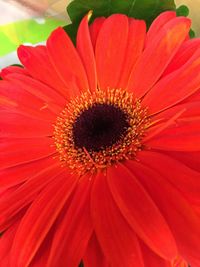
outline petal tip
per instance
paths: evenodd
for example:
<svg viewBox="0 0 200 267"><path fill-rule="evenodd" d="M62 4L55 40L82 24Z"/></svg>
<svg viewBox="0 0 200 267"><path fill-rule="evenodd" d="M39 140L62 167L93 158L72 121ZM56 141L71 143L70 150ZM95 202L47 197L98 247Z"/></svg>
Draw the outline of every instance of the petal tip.
<svg viewBox="0 0 200 267"><path fill-rule="evenodd" d="M61 34L66 33L62 27L60 26L58 27L54 30L52 31L48 39L50 39L50 38L59 36Z"/></svg>
<svg viewBox="0 0 200 267"><path fill-rule="evenodd" d="M18 57L22 63L22 65L24 61L28 60L31 56L29 52L29 47L24 45L20 45L17 50L17 53Z"/></svg>
<svg viewBox="0 0 200 267"><path fill-rule="evenodd" d="M180 16L179 18L181 22L182 20L182 23L186 25L186 27L190 28L192 23L190 18L185 18L187 17Z"/></svg>
<svg viewBox="0 0 200 267"><path fill-rule="evenodd" d="M88 21L89 21L93 14L93 10L90 10L87 15L87 17Z"/></svg>

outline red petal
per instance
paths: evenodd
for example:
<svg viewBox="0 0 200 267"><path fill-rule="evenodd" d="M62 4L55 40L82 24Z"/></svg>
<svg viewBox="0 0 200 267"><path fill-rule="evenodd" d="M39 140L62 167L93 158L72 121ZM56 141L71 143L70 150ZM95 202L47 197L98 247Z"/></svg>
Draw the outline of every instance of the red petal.
<svg viewBox="0 0 200 267"><path fill-rule="evenodd" d="M1 260L0 265L0 267L11 267L9 263L9 258L10 260L9 255L5 257Z"/></svg>
<svg viewBox="0 0 200 267"><path fill-rule="evenodd" d="M90 11L84 18L80 24L77 35L77 49L82 60L86 71L90 88L91 91L95 91L97 88L97 84L96 65L95 60L93 47L92 45L88 24L88 22L92 14Z"/></svg>
<svg viewBox="0 0 200 267"><path fill-rule="evenodd" d="M54 164L42 170L34 175L27 181L20 186L13 192L2 199L0 203L0 231L4 230L8 226L15 216L18 213L25 207L33 201L38 194L51 180L56 179L55 177L62 171L59 168L58 164Z"/></svg>
<svg viewBox="0 0 200 267"><path fill-rule="evenodd" d="M0 201L4 201L7 197L11 196L14 191L15 193L15 190L19 188L19 185L16 185L10 188L0 188Z"/></svg>
<svg viewBox="0 0 200 267"><path fill-rule="evenodd" d="M28 73L24 68L16 66L9 66L5 68L0 71L0 77L4 78L2 79L6 78L7 75L14 73L16 73L28 75Z"/></svg>
<svg viewBox="0 0 200 267"><path fill-rule="evenodd" d="M119 14L115 14L106 19L102 26L97 39L96 46L96 62L98 78L98 83L100 88L105 90L109 87L114 89L117 85L121 76L122 66L126 52L129 26L128 23L128 18L124 15Z"/></svg>
<svg viewBox="0 0 200 267"><path fill-rule="evenodd" d="M48 53L52 63L58 72L60 76L65 84L69 94L71 98L72 97L81 91L89 89L86 73L81 60L76 50L73 45L71 40L66 33L62 28L59 28L52 32L52 33L47 41L47 47Z"/></svg>
<svg viewBox="0 0 200 267"><path fill-rule="evenodd" d="M189 97L185 99L182 103L185 103L195 101L200 101L200 94L199 90L193 94Z"/></svg>
<svg viewBox="0 0 200 267"><path fill-rule="evenodd" d="M68 266L73 267L77 267L84 255L89 240L91 236L93 230L91 222L90 213L90 201L91 181L91 177L86 176L81 179L79 183L72 199L69 207L63 219L59 224L57 230L56 230L54 239L52 244L51 251L47 265L47 267L64 267Z"/></svg>
<svg viewBox="0 0 200 267"><path fill-rule="evenodd" d="M162 78L148 93L145 97L143 101L143 105L148 107L149 113L152 114L159 112L168 108L182 101L194 93L199 90L200 82L200 50L198 50L188 62L176 71Z"/></svg>
<svg viewBox="0 0 200 267"><path fill-rule="evenodd" d="M171 60L183 42L189 31L190 27L190 20L186 18L182 17L178 17L171 20L163 26L158 35L154 39L146 48L135 66L132 71L127 88L136 95L137 98L144 96L146 92L148 92L152 86L156 83Z"/></svg>
<svg viewBox="0 0 200 267"><path fill-rule="evenodd" d="M135 175L140 179L144 186L148 191L152 198L156 202L164 216L168 222L176 240L179 251L183 258L187 261L192 265L192 261L200 264L200 248L199 244L200 236L200 217L197 216L192 208L178 190L174 189L176 188L170 184L165 177L165 172L168 165L163 163L163 171L161 175L155 171L150 167L148 167L142 164L142 152L137 156L141 163L134 161L132 163L131 168ZM200 266L195 264L194 264L194 266ZM149 166L152 164L149 162ZM175 168L172 169L175 171ZM143 153L143 155L147 152Z"/></svg>
<svg viewBox="0 0 200 267"><path fill-rule="evenodd" d="M144 44L146 36L146 26L145 22L141 20L129 19L129 29L127 45L123 67L122 69L120 81L118 85L119 88L126 88L131 71L137 60L141 54L144 47Z"/></svg>
<svg viewBox="0 0 200 267"><path fill-rule="evenodd" d="M7 267L7 265L3 265L2 263L4 260L4 259L8 261L8 260L4 258L10 258L10 251L13 241L15 235L19 225L19 221L16 221L11 227L6 230L0 238L0 267Z"/></svg>
<svg viewBox="0 0 200 267"><path fill-rule="evenodd" d="M116 203L124 216L138 236L153 250L162 257L170 260L174 258L177 254L177 250L175 241L169 228L166 222L160 212L158 208L152 200L148 194L134 176L126 167L122 165L118 165L117 167L113 167L108 169L108 183L114 199L115 199ZM126 163L127 166L131 165L131 161Z"/></svg>
<svg viewBox="0 0 200 267"><path fill-rule="evenodd" d="M6 256L2 259L1 259L0 263L0 267L11 267L10 264L10 254L9 254Z"/></svg>
<svg viewBox="0 0 200 267"><path fill-rule="evenodd" d="M104 255L103 254L100 246L96 236L97 235L93 234L88 244L88 246L86 250L86 252L83 258L84 263L84 267L89 267L93 266L98 267L108 267L110 266L106 260Z"/></svg>
<svg viewBox="0 0 200 267"><path fill-rule="evenodd" d="M172 266L169 261L166 261L161 258L147 247L144 243L141 242L140 244L143 256L143 261L144 259L145 266L150 267L172 267ZM176 267L180 267L182 266L178 266Z"/></svg>
<svg viewBox="0 0 200 267"><path fill-rule="evenodd" d="M184 110L184 111L178 119L178 121L183 121L188 120L195 119L195 120L199 118L199 111L200 101L195 101L197 102L188 102L170 107L170 108L152 116L153 121L160 120L161 122L166 121L167 121L171 118L176 114Z"/></svg>
<svg viewBox="0 0 200 267"><path fill-rule="evenodd" d="M55 230L60 221L60 219L65 211L65 207L62 209L61 213L56 221L48 233L48 234L43 242L40 247L38 251L32 261L30 265L28 266L33 267L43 267L47 266L47 263L51 247L52 243L52 240L54 236ZM67 203L65 206L67 206L69 201L67 201Z"/></svg>
<svg viewBox="0 0 200 267"><path fill-rule="evenodd" d="M200 172L200 151L194 152L170 152L172 151L166 153L173 158L174 158L178 160L183 163L190 168L196 170L198 172Z"/></svg>
<svg viewBox="0 0 200 267"><path fill-rule="evenodd" d="M177 121L177 124L171 126L160 133L151 139L145 142L146 145L150 148L169 151L200 151L200 138L199 140L200 132L200 119L191 120L187 119L189 120L185 120L181 121L181 120Z"/></svg>
<svg viewBox="0 0 200 267"><path fill-rule="evenodd" d="M51 63L47 53L47 50L45 46L38 46L34 47L21 45L18 49L18 56L20 60L25 67L32 76L38 80L41 81L46 84L53 88L63 96L69 96L69 94L66 87L64 83L57 73L52 63Z"/></svg>
<svg viewBox="0 0 200 267"><path fill-rule="evenodd" d="M50 250L51 247L52 237L53 234L51 234L52 230L54 230L54 226L50 231L50 235L49 232L45 240L41 246L39 250L36 254L36 255L33 260L29 266L32 267L42 267L46 266L47 263Z"/></svg>
<svg viewBox="0 0 200 267"><path fill-rule="evenodd" d="M164 119L156 120L156 119L151 123L153 124L149 126L148 131L146 135L143 140L144 143L147 142L153 138L154 138L161 133L161 135L164 131L165 130L169 128L173 125L176 125L177 122L181 117L184 114L185 110L183 109L181 110L180 110L176 113L172 114L172 116L170 118L166 119L162 120Z"/></svg>
<svg viewBox="0 0 200 267"><path fill-rule="evenodd" d="M92 24L90 26L90 30L91 40L94 48L95 50L96 45L96 41L100 30L103 24L106 19L103 17L98 17L100 18L96 18Z"/></svg>
<svg viewBox="0 0 200 267"><path fill-rule="evenodd" d="M46 265L48 258L48 252L45 251L43 254L41 254L39 258L35 258L37 259L33 261L29 266L32 267L42 267L46 266Z"/></svg>
<svg viewBox="0 0 200 267"><path fill-rule="evenodd" d="M156 152L147 151L141 155L140 159L143 163L148 165L158 173L162 174L173 186L177 188L188 198L192 201L196 203L200 204L200 173L193 170L189 168L179 161L176 160L164 154L163 154ZM170 170L174 170L173 172Z"/></svg>
<svg viewBox="0 0 200 267"><path fill-rule="evenodd" d="M40 159L55 154L55 149L54 145L53 140L52 138L44 137L40 138L10 138L12 139L6 138L1 138L0 141L0 169L14 166L26 163Z"/></svg>
<svg viewBox="0 0 200 267"><path fill-rule="evenodd" d="M154 137L158 134L162 133L165 129L180 125L179 124L179 122L182 123L186 123L186 124L190 121L198 121L200 117L199 114L199 110L200 102L198 101L196 102L188 102L174 106L168 109L156 114L152 116L152 124L153 124L148 130L146 137L144 137L144 141L146 141Z"/></svg>
<svg viewBox="0 0 200 267"><path fill-rule="evenodd" d="M104 254L108 260L111 266L120 267L131 267L133 266L144 267L140 249L138 239L133 231L120 212L114 201L106 180L107 178L104 173L99 173L95 179L91 197L91 209L94 225L96 235L102 248Z"/></svg>
<svg viewBox="0 0 200 267"><path fill-rule="evenodd" d="M0 94L0 108L1 110L6 109L13 109L17 108L18 104L15 102L11 100L7 97L5 96L1 96Z"/></svg>
<svg viewBox="0 0 200 267"><path fill-rule="evenodd" d="M30 179L34 176L40 171L43 170L52 165L55 164L55 159L54 159L51 157L42 159L29 163L22 165L9 168L1 170L0 173L0 188L4 189L7 188L17 185L25 181Z"/></svg>
<svg viewBox="0 0 200 267"><path fill-rule="evenodd" d="M176 12L174 11L167 11L162 13L152 22L152 23L147 33L146 44L149 45L149 43L153 41L154 39L159 33L165 25L168 22L176 17Z"/></svg>
<svg viewBox="0 0 200 267"><path fill-rule="evenodd" d="M10 100L10 106L6 103L5 102L6 106L2 105L2 107L9 107L9 109L15 111L20 112L21 110L28 116L44 119L48 118L50 119L54 119L55 115L52 116L52 113L48 111L48 115L45 109L45 113L40 109L44 106L44 102L43 102L39 99L31 94L15 83L10 81L1 81L0 84L0 96L6 98L9 102Z"/></svg>
<svg viewBox="0 0 200 267"><path fill-rule="evenodd" d="M163 75L164 76L178 69L184 65L187 61L191 59L191 58L200 46L200 39L191 39L187 41L183 43L183 44L180 48L177 53L172 60L164 72Z"/></svg>
<svg viewBox="0 0 200 267"><path fill-rule="evenodd" d="M29 117L27 117L21 114L13 113L6 111L1 111L0 124L1 125L0 132L0 138L4 137L11 138L24 138L52 136L54 129L52 125L49 122L42 120L39 117L37 120Z"/></svg>
<svg viewBox="0 0 200 267"><path fill-rule="evenodd" d="M57 92L51 87L44 84L39 81L38 81L33 78L26 76L18 74L9 74L11 75L7 76L7 80L12 81L14 85L15 84L19 86L37 98L47 103L52 103L63 106L64 105L66 104L66 99Z"/></svg>
<svg viewBox="0 0 200 267"><path fill-rule="evenodd" d="M24 216L17 231L12 248L11 253L11 265L18 267L24 266L28 266L31 261L39 248L62 209L72 192L77 180L66 172L61 173L63 174L57 176L55 180L46 187L37 197Z"/></svg>
<svg viewBox="0 0 200 267"><path fill-rule="evenodd" d="M52 112L49 108L50 108L49 102L47 102L34 95L28 91L29 88L33 90L34 90L34 87L28 83L24 82L10 81L3 80L0 84L0 96L10 100L9 110L10 109L11 109L17 113L21 113L34 118L39 118L47 120L54 121L56 118L56 114ZM35 85L35 89L37 93L37 88ZM8 107L8 103L4 103L7 104ZM56 112L57 114L57 109Z"/></svg>
<svg viewBox="0 0 200 267"><path fill-rule="evenodd" d="M189 266L187 262L180 256L179 256L171 263L173 264L169 266L178 267L188 267ZM196 264L195 266L197 266Z"/></svg>

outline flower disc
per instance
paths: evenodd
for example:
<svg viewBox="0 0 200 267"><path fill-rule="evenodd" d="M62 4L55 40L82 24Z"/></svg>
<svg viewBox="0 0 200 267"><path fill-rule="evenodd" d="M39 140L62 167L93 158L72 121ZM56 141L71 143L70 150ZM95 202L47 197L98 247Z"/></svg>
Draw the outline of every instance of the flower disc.
<svg viewBox="0 0 200 267"><path fill-rule="evenodd" d="M93 173L99 169L103 169L113 164L135 156L136 152L142 148L142 138L145 134L145 130L148 126L149 120L146 114L146 109L141 109L140 101L134 100L133 95L121 89L108 89L106 93L100 89L93 93L87 92L78 97L74 100L70 102L57 119L55 126L54 136L56 148L60 155L61 162L81 175L89 171Z"/></svg>

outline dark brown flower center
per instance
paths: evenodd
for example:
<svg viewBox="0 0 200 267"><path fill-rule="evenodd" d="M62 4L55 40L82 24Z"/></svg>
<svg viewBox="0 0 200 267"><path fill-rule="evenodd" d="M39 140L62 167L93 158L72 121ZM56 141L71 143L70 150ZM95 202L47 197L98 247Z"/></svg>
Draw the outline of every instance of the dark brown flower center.
<svg viewBox="0 0 200 267"><path fill-rule="evenodd" d="M88 172L95 173L99 170L103 170L116 163L122 161L135 158L138 151L142 150L142 140L149 124L149 120L147 116L147 110L141 107L140 101L135 99L132 94L121 89L107 89L105 92L99 89L94 92L84 92L69 102L57 118L54 128L54 133L53 137L55 141L55 146L63 166L67 166L73 171L81 176Z"/></svg>
<svg viewBox="0 0 200 267"><path fill-rule="evenodd" d="M95 105L86 110L83 111L76 120L73 126L73 135L74 143L77 148L85 148L89 151L99 151L113 145L122 139L126 132L129 126L127 115L118 107L113 105L105 104L95 104Z"/></svg>

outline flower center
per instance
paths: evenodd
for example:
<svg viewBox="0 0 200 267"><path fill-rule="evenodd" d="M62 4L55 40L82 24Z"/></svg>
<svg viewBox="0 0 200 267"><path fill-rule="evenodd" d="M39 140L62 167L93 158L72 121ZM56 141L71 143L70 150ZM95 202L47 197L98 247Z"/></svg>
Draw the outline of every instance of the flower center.
<svg viewBox="0 0 200 267"><path fill-rule="evenodd" d="M88 172L94 173L100 169L104 169L120 161L135 158L137 151L141 150L143 146L142 142L146 129L149 125L149 121L146 110L141 107L140 101L134 99L133 95L121 89L110 89L103 91L98 89L96 92L86 92L69 102L65 108L58 117L54 126L54 133L53 137L55 141L55 146L63 166L70 168L77 174L82 175Z"/></svg>
<svg viewBox="0 0 200 267"><path fill-rule="evenodd" d="M86 110L84 110L76 120L73 126L73 135L74 143L77 148L84 148L90 151L99 151L111 146L121 140L129 127L128 117L126 113L118 107L110 104L96 104Z"/></svg>

